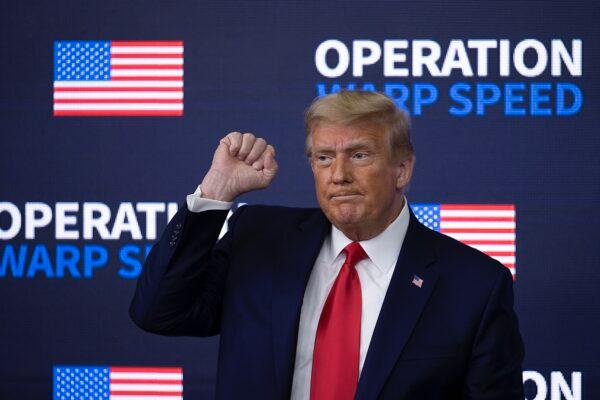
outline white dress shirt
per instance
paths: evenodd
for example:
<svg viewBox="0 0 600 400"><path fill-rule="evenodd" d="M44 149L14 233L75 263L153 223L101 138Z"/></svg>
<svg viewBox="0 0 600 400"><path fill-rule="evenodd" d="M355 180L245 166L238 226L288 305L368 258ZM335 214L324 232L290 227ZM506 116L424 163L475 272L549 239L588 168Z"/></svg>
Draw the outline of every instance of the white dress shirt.
<svg viewBox="0 0 600 400"><path fill-rule="evenodd" d="M291 400L308 400L310 396L310 389L314 343L320 315L328 294L345 260L345 256L342 249L352 241L333 225L324 241L312 270L304 295L300 318L291 396ZM405 237L409 222L409 213L406 198L399 216L379 235L371 239L359 242L369 257L357 263L355 267L359 276L361 286L362 302L359 367L359 377L362 370L374 329ZM214 209L229 209L232 203L201 198L197 189L195 193L187 196L188 209L193 212L197 212Z"/></svg>

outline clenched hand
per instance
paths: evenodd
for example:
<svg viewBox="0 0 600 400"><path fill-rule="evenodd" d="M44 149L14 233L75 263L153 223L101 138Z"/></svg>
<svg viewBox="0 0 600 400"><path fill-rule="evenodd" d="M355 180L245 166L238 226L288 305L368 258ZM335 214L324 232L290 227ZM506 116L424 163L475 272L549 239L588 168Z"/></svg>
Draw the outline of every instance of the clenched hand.
<svg viewBox="0 0 600 400"><path fill-rule="evenodd" d="M211 167L201 183L202 197L218 200L231 202L238 196L246 192L267 187L276 175L278 167L275 157L275 149L262 138L257 138L251 133L232 132L221 139L213 158Z"/></svg>

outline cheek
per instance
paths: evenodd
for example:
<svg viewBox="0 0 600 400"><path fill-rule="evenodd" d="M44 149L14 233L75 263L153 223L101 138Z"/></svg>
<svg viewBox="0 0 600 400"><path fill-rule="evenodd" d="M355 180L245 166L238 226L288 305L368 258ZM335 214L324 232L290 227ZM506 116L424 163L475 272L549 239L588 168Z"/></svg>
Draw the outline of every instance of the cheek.
<svg viewBox="0 0 600 400"><path fill-rule="evenodd" d="M317 192L322 192L326 190L327 190L328 182L329 182L328 177L327 171L322 169L313 169L313 173L315 185Z"/></svg>

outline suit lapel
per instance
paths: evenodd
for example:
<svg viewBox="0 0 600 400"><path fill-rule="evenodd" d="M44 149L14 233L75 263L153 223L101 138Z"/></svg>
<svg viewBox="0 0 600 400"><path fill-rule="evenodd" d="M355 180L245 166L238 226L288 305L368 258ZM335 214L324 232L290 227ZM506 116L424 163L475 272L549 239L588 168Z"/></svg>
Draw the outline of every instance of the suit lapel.
<svg viewBox="0 0 600 400"><path fill-rule="evenodd" d="M434 288L437 278L437 270L427 267L435 261L435 254L429 243L427 228L420 224L411 211L409 225L405 239L375 327L358 385L356 399L375 399L380 392L405 345L428 299ZM412 283L415 274L423 280L421 288Z"/></svg>
<svg viewBox="0 0 600 400"><path fill-rule="evenodd" d="M274 264L272 313L273 311L273 338L274 358L277 398L289 398L292 382L299 321L304 292L313 266L326 235L331 225L322 212L317 209L309 218L305 220L287 237L282 237L286 244L284 249Z"/></svg>

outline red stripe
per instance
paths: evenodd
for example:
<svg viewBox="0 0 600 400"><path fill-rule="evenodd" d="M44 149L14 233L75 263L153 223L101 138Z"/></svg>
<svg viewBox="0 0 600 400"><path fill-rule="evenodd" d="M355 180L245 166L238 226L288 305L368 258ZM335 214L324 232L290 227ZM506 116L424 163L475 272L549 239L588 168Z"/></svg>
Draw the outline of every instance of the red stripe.
<svg viewBox="0 0 600 400"><path fill-rule="evenodd" d="M152 91L179 92L183 92L183 87L88 87L59 87L54 89L55 92L96 92L94 91L103 92L110 92L133 91L137 92Z"/></svg>
<svg viewBox="0 0 600 400"><path fill-rule="evenodd" d="M111 65L111 69L127 70L132 69L169 69L169 70L173 69L177 69L181 70L183 69L182 65L160 65L148 64L140 65L128 64L126 65Z"/></svg>
<svg viewBox="0 0 600 400"><path fill-rule="evenodd" d="M120 99L55 99L54 102L55 104L60 103L74 104L97 103L143 103L145 104L152 103L163 104L161 103L172 104L182 104L184 100L180 99L124 99L118 98Z"/></svg>
<svg viewBox="0 0 600 400"><path fill-rule="evenodd" d="M112 80L119 80L140 81L182 81L182 77L181 76L177 77L154 77L150 76L146 77L139 77L135 76L137 77L111 77Z"/></svg>
<svg viewBox="0 0 600 400"><path fill-rule="evenodd" d="M183 46L183 41L111 41L111 46Z"/></svg>
<svg viewBox="0 0 600 400"><path fill-rule="evenodd" d="M453 216L449 217L443 216L442 219L444 222L451 221L471 221L475 222L480 221L486 222L489 221L500 221L511 222L515 221L515 217L457 217Z"/></svg>
<svg viewBox="0 0 600 400"><path fill-rule="evenodd" d="M150 372L154 373L158 372L158 373L162 372L167 373L182 373L182 367L153 367L121 366L123 367L118 366L110 367L110 372Z"/></svg>
<svg viewBox="0 0 600 400"><path fill-rule="evenodd" d="M516 252L512 251L484 251L484 253L492 257L497 256L514 256Z"/></svg>
<svg viewBox="0 0 600 400"><path fill-rule="evenodd" d="M510 269L514 269L515 268L515 264L513 263L503 263L503 265Z"/></svg>
<svg viewBox="0 0 600 400"><path fill-rule="evenodd" d="M441 209L444 210L514 210L516 206L508 204L506 205L492 204L494 205L488 204L441 204Z"/></svg>
<svg viewBox="0 0 600 400"><path fill-rule="evenodd" d="M182 379L169 380L147 379L119 379L111 378L110 381L111 383L134 384L182 384Z"/></svg>
<svg viewBox="0 0 600 400"><path fill-rule="evenodd" d="M502 245L500 244L514 245L516 241L512 240L499 240L492 239L488 240L464 240L461 242L469 245L488 244L495 244Z"/></svg>
<svg viewBox="0 0 600 400"><path fill-rule="evenodd" d="M170 391L166 392L150 391L115 391L111 390L110 393L112 395L136 395L141 396L145 395L147 396L151 395L158 396L166 396L181 395L184 393L181 391Z"/></svg>
<svg viewBox="0 0 600 400"><path fill-rule="evenodd" d="M116 54L111 54L110 58L154 58L183 59L183 54L181 53L137 53L129 54L131 53L114 53Z"/></svg>
<svg viewBox="0 0 600 400"><path fill-rule="evenodd" d="M478 228L444 228L439 231L443 233L514 233L516 229L512 228L498 228L494 229Z"/></svg>
<svg viewBox="0 0 600 400"><path fill-rule="evenodd" d="M161 117L174 116L183 116L183 110L54 110L53 116L157 116ZM162 373L166 371L158 371Z"/></svg>

